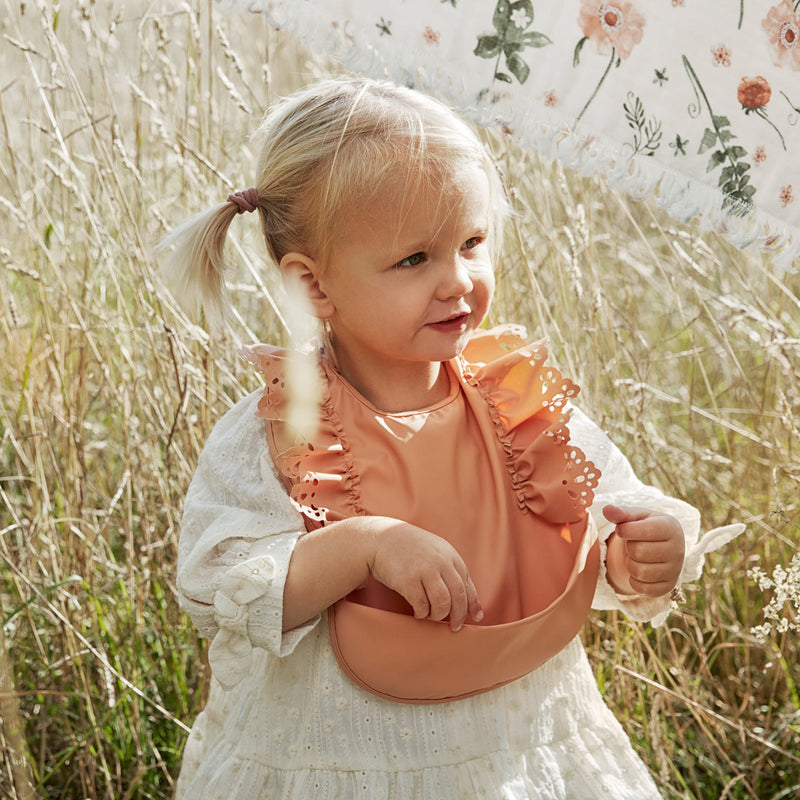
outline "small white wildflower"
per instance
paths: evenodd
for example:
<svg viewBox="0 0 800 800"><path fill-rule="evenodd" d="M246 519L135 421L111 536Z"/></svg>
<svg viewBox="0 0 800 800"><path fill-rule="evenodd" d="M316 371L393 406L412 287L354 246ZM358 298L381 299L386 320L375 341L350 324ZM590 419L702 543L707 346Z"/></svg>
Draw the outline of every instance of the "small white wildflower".
<svg viewBox="0 0 800 800"><path fill-rule="evenodd" d="M788 567L776 565L771 578L758 567L749 570L749 576L756 581L761 591L772 590L773 596L763 610L764 623L751 629L754 636L763 642L772 632L785 633L792 631L800 631L800 553L795 553Z"/></svg>
<svg viewBox="0 0 800 800"><path fill-rule="evenodd" d="M750 570L748 574L757 584L760 590L764 591L772 587L772 579L759 567L755 567Z"/></svg>
<svg viewBox="0 0 800 800"><path fill-rule="evenodd" d="M512 13L510 19L516 28L523 29L529 24L529 18L527 12L521 8L517 8Z"/></svg>
<svg viewBox="0 0 800 800"><path fill-rule="evenodd" d="M771 627L765 624L760 625L752 627L750 632L760 641L765 641L768 637L771 631Z"/></svg>

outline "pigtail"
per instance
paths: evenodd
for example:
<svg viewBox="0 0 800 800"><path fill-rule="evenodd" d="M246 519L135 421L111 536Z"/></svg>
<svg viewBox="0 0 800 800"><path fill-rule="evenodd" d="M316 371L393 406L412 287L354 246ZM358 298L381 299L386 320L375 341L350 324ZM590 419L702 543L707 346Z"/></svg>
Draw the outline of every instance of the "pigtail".
<svg viewBox="0 0 800 800"><path fill-rule="evenodd" d="M228 229L234 217L241 211L234 201L228 200L197 214L184 222L163 238L156 247L156 252L167 251L160 273L165 283L181 306L190 314L197 317L202 307L211 330L220 330L227 316L229 307L224 278L225 265L224 250Z"/></svg>

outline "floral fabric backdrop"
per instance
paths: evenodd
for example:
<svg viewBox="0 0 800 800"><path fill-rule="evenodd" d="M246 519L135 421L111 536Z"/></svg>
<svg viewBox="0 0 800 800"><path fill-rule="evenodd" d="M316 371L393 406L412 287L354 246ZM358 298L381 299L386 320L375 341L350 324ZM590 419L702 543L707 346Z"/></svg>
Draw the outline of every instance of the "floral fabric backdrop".
<svg viewBox="0 0 800 800"><path fill-rule="evenodd" d="M741 247L755 247L771 252L780 268L798 268L800 251L800 0L742 0L722 3L705 0L562 0L299 0L229 0L222 5L240 11L266 14L273 25L291 30L312 45L335 56L353 70L411 85L438 95L479 124L499 123L526 145L585 173L603 173L617 187L638 196L652 196L678 219L699 218Z"/></svg>

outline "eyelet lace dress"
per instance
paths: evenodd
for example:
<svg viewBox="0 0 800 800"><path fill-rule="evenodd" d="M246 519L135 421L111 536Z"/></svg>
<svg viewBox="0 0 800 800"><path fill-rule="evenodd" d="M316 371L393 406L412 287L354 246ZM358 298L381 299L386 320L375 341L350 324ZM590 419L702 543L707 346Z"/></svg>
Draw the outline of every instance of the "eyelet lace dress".
<svg viewBox="0 0 800 800"><path fill-rule="evenodd" d="M493 657L451 695L416 679L405 685L370 686L381 665L363 681L349 672L340 647L337 616L358 621L350 630L357 658L372 637L379 644L400 635L409 618L402 600L377 583L292 631L281 633L283 587L294 543L306 530L355 513L421 518L434 532L460 530L465 513L479 534L458 540L488 615L484 626L503 628L515 620L557 613L569 581L590 575L594 608L619 608L635 619L663 621L670 609L669 599L618 598L604 578L605 542L614 528L598 511L607 503L640 505L675 515L682 524L688 545L683 580L699 578L705 552L739 532L723 529L697 543L700 516L694 508L640 482L617 448L571 401L578 388L545 364L546 346L525 344L518 329L506 327L477 335L462 357L449 363L452 391L441 404L415 412L388 416L369 406L323 357L325 394L320 432L313 442L293 439L282 421L281 351L260 345L248 355L266 374L267 388L244 399L222 418L210 436L187 495L179 549L178 587L182 605L208 639L213 680L207 705L192 727L178 784L178 799L363 798L371 800L532 799L567 800L604 796L642 800L660 797L649 774L599 693L575 626L552 651L497 678ZM537 555L553 569L539 569L541 585L532 590L524 572L484 568L490 560L509 565ZM472 477L463 478L480 449L493 449L491 481L477 496ZM414 472L424 455L431 476L448 469L449 496L436 495L437 483ZM442 444L439 453L414 450L414 440L426 429ZM564 461L557 476L536 467L555 454ZM560 620L583 620L584 606ZM455 642L460 634L433 623ZM378 434L389 451L375 446ZM363 624L374 626L359 639ZM513 527L513 536L496 536Z"/></svg>

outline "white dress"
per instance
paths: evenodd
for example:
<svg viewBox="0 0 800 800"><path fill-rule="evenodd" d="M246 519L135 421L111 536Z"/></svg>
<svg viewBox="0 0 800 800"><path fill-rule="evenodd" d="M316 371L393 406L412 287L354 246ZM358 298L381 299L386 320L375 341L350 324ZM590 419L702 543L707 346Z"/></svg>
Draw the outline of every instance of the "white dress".
<svg viewBox="0 0 800 800"><path fill-rule="evenodd" d="M601 797L641 800L660 797L647 770L600 694L582 645L577 638L558 655L527 676L495 690L455 702L430 705L397 704L377 697L356 686L341 672L331 646L324 614L299 628L281 633L283 587L294 543L306 527L277 478L269 454L263 421L255 416L260 390L239 402L215 427L203 452L187 496L179 549L178 586L181 604L210 642L209 659L213 676L208 704L195 722L187 744L177 792L177 800L303 800L364 798L370 800L577 800ZM639 481L624 456L595 424L576 408L570 423L571 439L602 472L592 509L603 542L614 528L599 512L606 503L644 506L672 514L682 523L688 554L681 581L699 578L709 536L698 545L699 515L695 508ZM602 567L593 607L622 609L631 617L660 624L669 612L669 600L622 600L609 587Z"/></svg>

